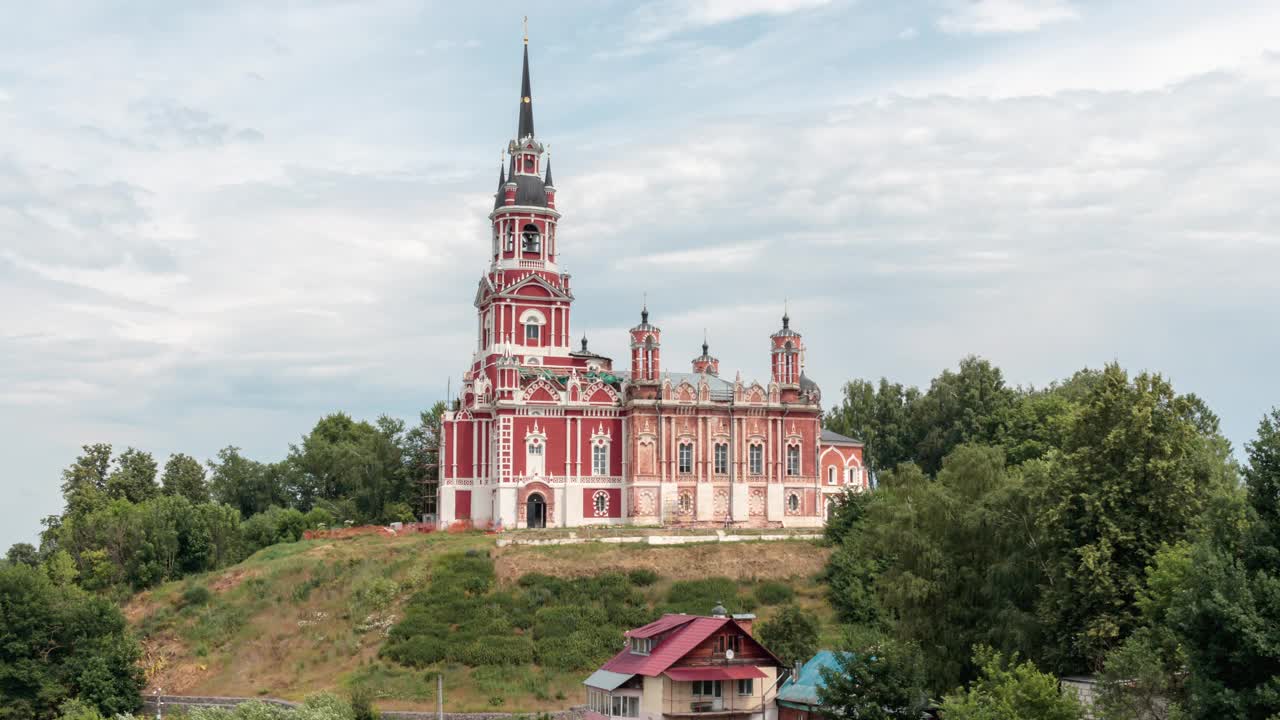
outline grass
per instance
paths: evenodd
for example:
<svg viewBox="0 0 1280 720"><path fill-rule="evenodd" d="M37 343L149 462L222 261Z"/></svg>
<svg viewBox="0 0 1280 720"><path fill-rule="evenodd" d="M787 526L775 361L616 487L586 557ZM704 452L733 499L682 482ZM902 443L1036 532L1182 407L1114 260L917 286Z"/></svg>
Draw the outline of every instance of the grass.
<svg viewBox="0 0 1280 720"><path fill-rule="evenodd" d="M803 541L661 546L593 544L548 547L512 546L497 550L493 537L479 533L438 534L395 537L363 536L350 539L304 541L265 548L235 567L161 586L132 599L125 612L145 640L150 686L181 694L267 695L295 700L319 691L369 690L381 709L434 710L437 674L444 677L446 711L536 712L560 709L582 701L582 678L619 648L621 631L671 610L705 614L719 600L736 613L754 608L763 621L777 610L756 600L763 586L782 580L795 591L794 601L819 615L825 641L838 637L835 621L813 576L826 554ZM445 644L444 653L413 658L392 652L393 647L433 641Z"/></svg>

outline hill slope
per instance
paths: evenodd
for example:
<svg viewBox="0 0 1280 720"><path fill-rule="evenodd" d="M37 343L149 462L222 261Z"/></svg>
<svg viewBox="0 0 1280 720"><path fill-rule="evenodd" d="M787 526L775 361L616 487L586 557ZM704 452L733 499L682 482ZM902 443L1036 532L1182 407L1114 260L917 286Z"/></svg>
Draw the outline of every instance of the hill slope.
<svg viewBox="0 0 1280 720"><path fill-rule="evenodd" d="M444 673L447 711L559 709L581 701L583 671L542 668L532 662L474 667L445 659L412 668L378 657L390 629L401 620L416 593L420 610L444 558L492 558L491 586L464 591L510 602L537 579L519 580L532 573L555 578L592 578L601 574L639 571L627 590L642 615L687 605L691 612L706 602L707 593L730 594L724 600L732 611L753 610L764 620L773 613L773 606L755 607L754 591L762 582L783 580L795 590L797 602L819 614L828 633L835 626L816 580L828 551L804 540L659 546L590 543L566 546L496 546L492 535L439 533L391 538L370 536L341 540L316 540L273 546L224 571L170 583L135 597L126 607L126 615L145 639L149 692L158 687L169 693L300 698L312 692L364 685L373 691L383 709L433 709L436 673ZM523 642L536 642L536 629Z"/></svg>

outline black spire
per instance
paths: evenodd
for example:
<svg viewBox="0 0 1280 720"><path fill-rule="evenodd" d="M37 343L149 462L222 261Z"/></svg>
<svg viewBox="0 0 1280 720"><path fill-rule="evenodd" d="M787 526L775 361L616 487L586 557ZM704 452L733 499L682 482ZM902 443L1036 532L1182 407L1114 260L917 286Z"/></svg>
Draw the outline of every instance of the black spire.
<svg viewBox="0 0 1280 720"><path fill-rule="evenodd" d="M648 324L648 316L649 314L647 308L647 303L642 310L641 317L642 325Z"/></svg>
<svg viewBox="0 0 1280 720"><path fill-rule="evenodd" d="M581 353L588 353L588 339L585 333L581 340Z"/></svg>
<svg viewBox="0 0 1280 720"><path fill-rule="evenodd" d="M528 49L528 38L526 33L524 40L523 67L522 76L522 86L520 99L519 126L517 136L517 141L534 135L534 127L531 103L531 90Z"/></svg>
<svg viewBox="0 0 1280 720"><path fill-rule="evenodd" d="M546 175L544 185L548 187L555 187L552 179L551 162L550 152L548 150L546 161Z"/></svg>

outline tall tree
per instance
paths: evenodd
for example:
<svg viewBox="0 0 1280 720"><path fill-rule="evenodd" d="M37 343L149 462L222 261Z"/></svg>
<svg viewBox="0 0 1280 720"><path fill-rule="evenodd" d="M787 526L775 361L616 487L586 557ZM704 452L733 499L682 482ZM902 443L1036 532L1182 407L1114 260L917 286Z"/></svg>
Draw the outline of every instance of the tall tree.
<svg viewBox="0 0 1280 720"><path fill-rule="evenodd" d="M1246 500L1232 507L1229 499L1220 500L1214 507L1215 516L1185 566L1185 580L1179 592L1173 593L1168 614L1171 626L1187 654L1189 704L1194 718L1230 717L1248 720L1271 720L1280 714L1280 408L1261 419L1256 440L1247 445Z"/></svg>
<svg viewBox="0 0 1280 720"><path fill-rule="evenodd" d="M72 515L85 513L99 506L105 501L107 478L111 460L112 450L111 445L99 443L82 447L83 453L67 468L63 471L62 493L66 504L66 513Z"/></svg>
<svg viewBox="0 0 1280 720"><path fill-rule="evenodd" d="M902 463L913 459L918 434L911 421L912 408L919 399L920 394L917 388L889 382L886 378L881 378L877 386L866 380L849 381L844 387L841 404L830 411L824 419L824 426L836 432L861 440L864 444L864 461L873 477L881 471L891 469Z"/></svg>
<svg viewBox="0 0 1280 720"><path fill-rule="evenodd" d="M280 473L269 472L267 466L243 456L237 447L229 446L219 451L216 460L209 461L209 484L212 496L216 502L228 505L238 510L244 519L275 505L285 505L288 498L285 488L280 485Z"/></svg>
<svg viewBox="0 0 1280 720"><path fill-rule="evenodd" d="M109 498L122 498L135 503L139 503L158 494L158 487L156 483L157 463L150 453L130 447L116 458L116 466L107 478L106 491Z"/></svg>
<svg viewBox="0 0 1280 720"><path fill-rule="evenodd" d="M203 503L209 501L209 492L204 467L194 458L185 454L180 453L171 455L165 465L162 481L163 494L183 496L192 503Z"/></svg>
<svg viewBox="0 0 1280 720"><path fill-rule="evenodd" d="M929 389L912 407L912 422L919 434L914 459L930 476L941 469L943 458L957 446L964 443L996 444L1001 436L1008 413L1015 401L1016 392L1005 385L1001 371L985 359L970 356L961 360L957 371L946 370L932 381Z"/></svg>
<svg viewBox="0 0 1280 720"><path fill-rule="evenodd" d="M1064 458L1047 482L1040 519L1050 556L1047 585L1039 606L1047 641L1046 659L1058 671L1089 671L1099 669L1107 653L1139 625L1135 596L1144 583L1144 571L1162 544L1185 539L1211 496L1223 491L1232 469L1224 466L1219 439L1202 435L1201 405L1177 393L1161 375L1140 374L1132 380L1119 366L1112 363L1086 397L1085 404L1066 439Z"/></svg>
<svg viewBox="0 0 1280 720"><path fill-rule="evenodd" d="M288 461L297 471L298 497L301 508L305 510L322 501L350 500L356 516L352 519L363 522L383 521L388 504L412 499L403 449L399 446L404 424L389 418L381 418L377 427L367 422L356 421L344 413L335 413L321 419L309 434L303 437L301 445L292 446Z"/></svg>

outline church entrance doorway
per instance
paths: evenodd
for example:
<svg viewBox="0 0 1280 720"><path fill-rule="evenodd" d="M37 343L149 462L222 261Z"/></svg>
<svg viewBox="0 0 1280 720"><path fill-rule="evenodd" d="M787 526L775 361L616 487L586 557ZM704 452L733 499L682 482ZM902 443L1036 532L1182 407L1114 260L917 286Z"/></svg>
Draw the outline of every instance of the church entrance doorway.
<svg viewBox="0 0 1280 720"><path fill-rule="evenodd" d="M526 505L526 526L529 528L546 528L546 503L544 497L539 493L531 493L528 497Z"/></svg>

